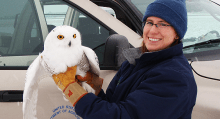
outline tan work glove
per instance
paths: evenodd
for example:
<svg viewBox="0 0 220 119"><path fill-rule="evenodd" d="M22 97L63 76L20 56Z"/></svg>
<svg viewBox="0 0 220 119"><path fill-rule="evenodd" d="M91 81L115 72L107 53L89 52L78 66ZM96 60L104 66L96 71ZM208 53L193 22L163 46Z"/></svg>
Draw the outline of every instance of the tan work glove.
<svg viewBox="0 0 220 119"><path fill-rule="evenodd" d="M66 72L64 73L56 74L52 75L53 78L58 87L62 90L66 97L73 105L74 107L75 105L82 97L88 93L88 92L83 89L76 81L75 78L77 66L73 66L75 67L68 67Z"/></svg>
<svg viewBox="0 0 220 119"><path fill-rule="evenodd" d="M101 90L103 83L103 79L96 75L97 74L92 73L89 71L87 72L85 77L82 77L79 75L76 76L76 79L79 84L82 82L86 81L86 83L90 85L95 91L95 95L97 96Z"/></svg>

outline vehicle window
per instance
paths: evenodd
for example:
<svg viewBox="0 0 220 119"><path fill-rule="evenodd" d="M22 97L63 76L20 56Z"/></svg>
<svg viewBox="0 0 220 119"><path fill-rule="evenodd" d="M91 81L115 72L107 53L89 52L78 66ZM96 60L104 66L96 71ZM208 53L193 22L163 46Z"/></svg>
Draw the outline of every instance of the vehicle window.
<svg viewBox="0 0 220 119"><path fill-rule="evenodd" d="M114 17L116 18L116 14L114 10L112 8L108 7L101 7L101 8L110 14Z"/></svg>
<svg viewBox="0 0 220 119"><path fill-rule="evenodd" d="M219 44L220 43L215 41L213 42L210 40L215 40L219 41L220 35L219 36L220 30L220 12L219 14L220 7L209 1L201 0L199 1L186 1L187 6L188 18L188 29L186 34L183 40L184 47L186 47L183 50L185 54L205 51L212 50L220 49Z"/></svg>
<svg viewBox="0 0 220 119"><path fill-rule="evenodd" d="M45 18L47 23L47 25L52 25L56 26L63 25L64 20L68 7L67 5L55 5L51 4L53 5L45 5L43 6Z"/></svg>
<svg viewBox="0 0 220 119"><path fill-rule="evenodd" d="M65 3L61 1L49 2L44 2L44 0L40 0L43 2L41 2L44 9L44 13L48 28L49 31L53 29L55 26L64 25L68 25L74 27L80 31L82 39L82 45L88 47L92 48L96 53L99 59L100 65L102 65L104 54L105 42L107 38L109 35L109 30L108 30L99 23L95 21L95 20L78 9ZM102 8L104 9L110 11L108 8ZM115 13L111 11L113 15Z"/></svg>
<svg viewBox="0 0 220 119"><path fill-rule="evenodd" d="M12 0L7 0L9 1L4 1L4 4L1 4L1 20L0 25L1 23L0 30L1 37L0 42L0 48L1 54L2 56L19 55L25 55L36 54L37 50L35 49L42 41L42 37L40 33L39 32L39 28L36 22L37 18L31 7L31 3L30 2L26 0L26 4L20 4L21 0L16 1ZM18 7L13 7L15 6L20 6ZM16 5L11 5L14 4Z"/></svg>
<svg viewBox="0 0 220 119"><path fill-rule="evenodd" d="M26 57L28 55L38 55L43 49L43 40L41 32L41 29L39 24L38 17L35 12L33 6L34 5L31 1L27 0L8 0L4 1L1 1L0 8L1 8L0 17L0 66L27 66L31 63L28 62L33 60L33 58L31 57ZM24 61L23 57L18 57L25 55L25 60ZM23 62L18 62L21 61Z"/></svg>
<svg viewBox="0 0 220 119"><path fill-rule="evenodd" d="M109 35L109 31L98 23L96 22L91 18L82 13L79 12L79 15L74 16L74 19L71 20L73 20L77 19L78 22L72 22L71 26L75 26L80 32L82 37L82 45L92 48L96 53L99 59L100 65L102 65L104 54L104 45L106 40Z"/></svg>
<svg viewBox="0 0 220 119"><path fill-rule="evenodd" d="M150 3L154 2L156 0L126 0L124 1L129 1L127 2L131 1L142 14L144 15L145 12L147 7Z"/></svg>

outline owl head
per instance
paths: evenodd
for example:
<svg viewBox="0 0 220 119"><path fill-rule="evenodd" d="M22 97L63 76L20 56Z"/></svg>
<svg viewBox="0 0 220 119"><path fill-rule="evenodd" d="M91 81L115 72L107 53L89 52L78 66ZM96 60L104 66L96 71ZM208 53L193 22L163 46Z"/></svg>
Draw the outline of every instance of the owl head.
<svg viewBox="0 0 220 119"><path fill-rule="evenodd" d="M47 36L45 42L45 48L50 47L54 47L58 48L60 47L69 48L79 46L81 46L81 37L80 32L76 29L70 26L62 25L64 26L58 26L53 29Z"/></svg>

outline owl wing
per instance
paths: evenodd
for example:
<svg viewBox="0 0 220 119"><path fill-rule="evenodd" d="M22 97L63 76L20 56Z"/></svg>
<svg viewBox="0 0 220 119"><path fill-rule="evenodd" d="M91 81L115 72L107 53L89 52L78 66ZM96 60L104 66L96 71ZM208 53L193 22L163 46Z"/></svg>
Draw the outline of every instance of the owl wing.
<svg viewBox="0 0 220 119"><path fill-rule="evenodd" d="M83 46L82 47L82 48L89 61L90 69L92 72L99 76L100 72L99 63L98 58L95 52L91 49L87 47Z"/></svg>
<svg viewBox="0 0 220 119"><path fill-rule="evenodd" d="M41 65L43 64L42 61L41 55L39 55L33 62L28 69L26 75L24 91L23 96L23 118L26 119L36 119L36 109L38 93L38 84L40 81L40 80L49 76L51 75L45 70L45 68Z"/></svg>

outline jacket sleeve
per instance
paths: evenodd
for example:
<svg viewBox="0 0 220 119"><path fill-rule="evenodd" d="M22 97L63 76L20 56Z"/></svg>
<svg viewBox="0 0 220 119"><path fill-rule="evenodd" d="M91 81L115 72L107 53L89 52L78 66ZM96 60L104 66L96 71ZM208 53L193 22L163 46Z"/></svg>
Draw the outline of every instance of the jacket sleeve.
<svg viewBox="0 0 220 119"><path fill-rule="evenodd" d="M140 84L136 89L136 90L130 93L125 100L121 101L118 103L110 102L94 95L95 94L87 94L77 103L75 107L76 113L80 116L85 119L104 119L102 118L109 119L176 119L184 113L184 107L185 109L188 102L188 86L187 81L189 77L183 76L180 72L170 69L166 69L164 68L162 69L153 70L147 74L142 76L143 80ZM158 70L163 70L159 72Z"/></svg>

